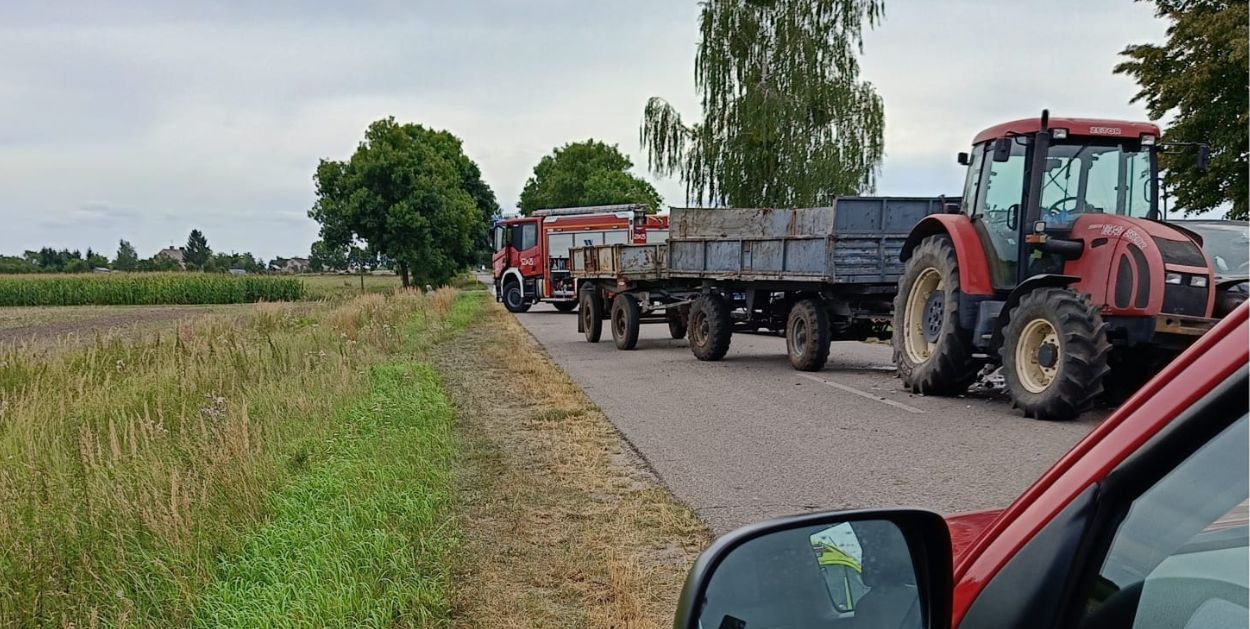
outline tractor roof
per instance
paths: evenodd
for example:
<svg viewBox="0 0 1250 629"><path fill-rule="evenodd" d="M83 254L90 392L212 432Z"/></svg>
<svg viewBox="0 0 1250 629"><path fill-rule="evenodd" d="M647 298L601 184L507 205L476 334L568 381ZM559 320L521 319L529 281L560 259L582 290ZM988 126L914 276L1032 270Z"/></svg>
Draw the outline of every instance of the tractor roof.
<svg viewBox="0 0 1250 629"><path fill-rule="evenodd" d="M1048 120L1050 129L1062 128L1067 130L1070 136L1119 137L1137 139L1144 134L1150 134L1158 138L1160 131L1156 124L1145 122L1087 118L1074 118L1052 117ZM976 144L1006 136L1037 133L1040 127L1040 119L1035 117L1007 122L986 129L977 134L972 143Z"/></svg>

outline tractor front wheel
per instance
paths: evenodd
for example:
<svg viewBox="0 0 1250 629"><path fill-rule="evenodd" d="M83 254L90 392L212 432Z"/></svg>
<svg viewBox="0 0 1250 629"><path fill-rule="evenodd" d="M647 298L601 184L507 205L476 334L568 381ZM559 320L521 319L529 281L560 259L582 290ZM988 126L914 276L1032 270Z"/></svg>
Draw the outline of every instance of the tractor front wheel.
<svg viewBox="0 0 1250 629"><path fill-rule="evenodd" d="M960 279L957 258L952 244L946 235L936 235L925 238L914 250L900 279L894 303L893 338L894 361L899 375L907 387L916 393L927 395L956 395L964 392L977 376L978 364L972 357L973 347L970 333L959 326Z"/></svg>
<svg viewBox="0 0 1250 629"><path fill-rule="evenodd" d="M1111 347L1106 334L1107 326L1088 298L1065 288L1041 288L1025 294L1011 311L1003 335L1004 341L1000 351L1007 388L1014 406L1022 410L1026 417L1050 420L1067 420L1078 416L1103 390L1103 380L1109 370L1108 359Z"/></svg>

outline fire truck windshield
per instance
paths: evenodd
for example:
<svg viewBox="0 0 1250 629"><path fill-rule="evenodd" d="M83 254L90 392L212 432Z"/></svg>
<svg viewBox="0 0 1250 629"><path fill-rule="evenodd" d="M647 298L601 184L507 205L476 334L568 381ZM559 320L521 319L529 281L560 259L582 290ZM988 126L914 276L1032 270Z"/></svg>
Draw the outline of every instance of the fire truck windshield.
<svg viewBox="0 0 1250 629"><path fill-rule="evenodd" d="M1123 145L1111 143L1073 143L1054 143L1049 149L1044 171L1041 198L1042 219L1055 226L1071 225L1079 214L1104 213L1146 218L1151 208L1151 161L1149 150L1134 150Z"/></svg>

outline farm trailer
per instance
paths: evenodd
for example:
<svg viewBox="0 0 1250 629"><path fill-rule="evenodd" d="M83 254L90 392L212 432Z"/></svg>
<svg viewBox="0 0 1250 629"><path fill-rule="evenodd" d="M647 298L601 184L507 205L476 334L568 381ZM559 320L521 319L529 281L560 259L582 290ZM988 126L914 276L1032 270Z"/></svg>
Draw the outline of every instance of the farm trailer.
<svg viewBox="0 0 1250 629"><path fill-rule="evenodd" d="M605 245L571 249L572 275L579 285L579 329L591 343L599 341L605 317L617 348L634 349L641 322L666 321L674 339L688 335L692 353L700 360L717 361L727 353L733 332L784 332L790 362L797 370L821 370L828 357L831 340L889 339L893 301L904 266L899 254L913 226L926 216L944 211L959 199L896 197L843 197L829 207L793 209L672 209L667 242L642 245Z"/></svg>

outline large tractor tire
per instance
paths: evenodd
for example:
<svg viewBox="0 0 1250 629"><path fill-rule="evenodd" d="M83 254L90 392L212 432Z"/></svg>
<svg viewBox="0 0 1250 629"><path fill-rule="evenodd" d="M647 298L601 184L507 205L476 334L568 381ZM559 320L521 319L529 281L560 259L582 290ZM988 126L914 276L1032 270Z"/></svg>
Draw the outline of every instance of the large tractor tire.
<svg viewBox="0 0 1250 629"><path fill-rule="evenodd" d="M509 312L516 313L523 313L529 310L530 304L524 301L523 295L520 283L516 281L510 281L505 284L503 288L502 300L505 307Z"/></svg>
<svg viewBox="0 0 1250 629"><path fill-rule="evenodd" d="M587 342L596 343L600 341L603 322L603 309L604 305L602 296L595 290L582 290L579 300L579 327L583 333Z"/></svg>
<svg viewBox="0 0 1250 629"><path fill-rule="evenodd" d="M617 348L621 350L631 350L635 348L638 340L641 314L638 300L634 296L622 293L617 295L613 301L611 313L611 330L614 342Z"/></svg>
<svg viewBox="0 0 1250 629"><path fill-rule="evenodd" d="M790 363L797 371L819 371L825 366L830 350L830 328L827 311L818 299L801 299L791 307L786 323L786 344Z"/></svg>
<svg viewBox="0 0 1250 629"><path fill-rule="evenodd" d="M552 304L557 311L564 313L573 312L580 304L576 301L564 301L562 302L552 302Z"/></svg>
<svg viewBox="0 0 1250 629"><path fill-rule="evenodd" d="M899 376L907 387L916 393L924 395L957 395L965 392L975 379L979 366L973 358L973 345L970 332L959 327L960 277L956 254L948 236L936 235L926 238L915 248L900 279L894 302L893 339L894 360Z"/></svg>
<svg viewBox="0 0 1250 629"><path fill-rule="evenodd" d="M729 349L732 333L732 323L729 306L719 294L709 293L698 296L692 304L689 317L688 336L691 351L697 359L704 361L716 361L722 359Z"/></svg>
<svg viewBox="0 0 1250 629"><path fill-rule="evenodd" d="M1000 351L1006 385L1014 406L1022 410L1026 417L1050 420L1067 420L1078 416L1103 390L1103 380L1109 370L1108 362L1111 346L1107 339L1107 326L1088 298L1065 288L1041 288L1025 294L1010 312Z"/></svg>
<svg viewBox="0 0 1250 629"><path fill-rule="evenodd" d="M687 333L689 310L689 306L682 306L680 307L667 309L665 313L669 331L672 339L681 339L685 337Z"/></svg>

